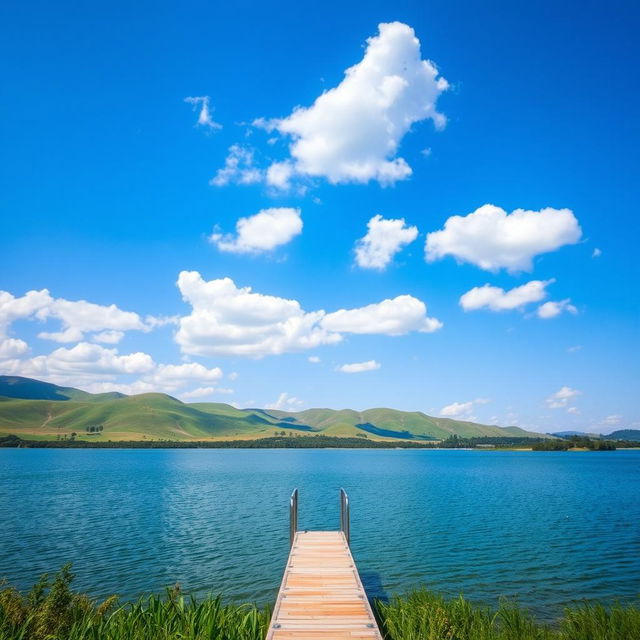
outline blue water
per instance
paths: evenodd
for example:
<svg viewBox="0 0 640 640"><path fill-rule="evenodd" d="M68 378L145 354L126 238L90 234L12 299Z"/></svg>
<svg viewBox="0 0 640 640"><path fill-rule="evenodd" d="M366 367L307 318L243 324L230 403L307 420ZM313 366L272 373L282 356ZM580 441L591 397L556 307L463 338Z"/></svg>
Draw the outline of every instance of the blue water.
<svg viewBox="0 0 640 640"><path fill-rule="evenodd" d="M262 603L274 600L288 551L288 499L293 487L300 487L300 529L338 529L338 488L346 487L352 504L352 548L369 595L386 596L422 584L447 594L462 593L476 601L494 605L499 596L515 596L545 619L554 617L563 605L579 599L623 600L640 595L640 451L570 453L386 450L32 450L0 449L0 575L21 588L28 588L42 572L53 571L72 560L78 587L98 597L116 593L129 599L179 582L184 590L199 595L220 592L229 597Z"/></svg>

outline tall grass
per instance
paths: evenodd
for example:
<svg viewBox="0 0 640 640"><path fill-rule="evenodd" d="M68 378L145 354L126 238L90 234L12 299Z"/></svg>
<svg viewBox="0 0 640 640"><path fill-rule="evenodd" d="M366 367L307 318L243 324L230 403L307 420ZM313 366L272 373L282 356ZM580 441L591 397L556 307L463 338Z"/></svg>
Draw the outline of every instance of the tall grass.
<svg viewBox="0 0 640 640"><path fill-rule="evenodd" d="M0 640L261 640L266 636L271 611L251 605L224 604L220 597L210 597L199 602L193 598L183 596L178 588L168 590L164 596L151 595L132 603L120 604L115 596L99 602L72 591L70 566L65 566L52 580L45 575L25 596L10 586L0 587ZM497 610L471 604L462 597L449 600L425 590L419 590L402 597L395 597L389 603L375 602L374 608L386 640L640 640L640 610L636 605L607 607L587 604L567 609L562 618L552 627L540 624L525 610L510 602L501 602Z"/></svg>
<svg viewBox="0 0 640 640"><path fill-rule="evenodd" d="M51 582L45 575L25 597L13 588L7 587L0 591L0 640L258 640L265 637L270 618L269 609L259 609L253 605L224 604L219 596L197 602L193 597L184 597L177 588L168 590L164 596L152 595L132 603L120 604L115 595L99 604L82 594L72 593L70 586L73 576L66 565Z"/></svg>
<svg viewBox="0 0 640 640"><path fill-rule="evenodd" d="M376 602L375 609L381 628L387 640L640 640L640 610L637 605L605 607L600 605L583 604L565 610L563 617L553 627L537 622L530 613L513 602L502 600L497 610L471 604L461 596L448 600L437 594L424 590L417 590L403 597L395 597L388 603Z"/></svg>

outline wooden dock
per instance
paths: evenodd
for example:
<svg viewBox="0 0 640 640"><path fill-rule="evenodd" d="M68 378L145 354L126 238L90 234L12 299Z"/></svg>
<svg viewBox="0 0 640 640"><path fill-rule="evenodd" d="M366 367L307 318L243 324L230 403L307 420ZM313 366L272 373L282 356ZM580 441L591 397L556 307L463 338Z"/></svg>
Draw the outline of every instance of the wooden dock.
<svg viewBox="0 0 640 640"><path fill-rule="evenodd" d="M346 531L292 531L292 543L289 557L266 640L343 640L360 639L383 640L381 636L359 576L349 545L349 532L347 524ZM295 521L297 525L297 498L296 494ZM292 510L292 524L295 519ZM340 523L344 523L343 515Z"/></svg>

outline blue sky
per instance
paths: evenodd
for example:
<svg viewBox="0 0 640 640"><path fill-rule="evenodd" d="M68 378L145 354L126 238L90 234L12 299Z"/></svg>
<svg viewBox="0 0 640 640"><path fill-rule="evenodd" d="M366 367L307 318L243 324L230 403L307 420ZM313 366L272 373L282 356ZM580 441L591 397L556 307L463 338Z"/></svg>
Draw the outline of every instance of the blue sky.
<svg viewBox="0 0 640 640"><path fill-rule="evenodd" d="M315 5L237 3L112 3L104 7L70 2L4 6L0 17L3 66L0 291L0 370L93 390L165 391L182 398L294 409L318 406L363 408L382 406L543 430L570 428L601 432L640 424L637 405L639 324L637 247L638 87L637 9L630 3L481 3L451 1Z"/></svg>

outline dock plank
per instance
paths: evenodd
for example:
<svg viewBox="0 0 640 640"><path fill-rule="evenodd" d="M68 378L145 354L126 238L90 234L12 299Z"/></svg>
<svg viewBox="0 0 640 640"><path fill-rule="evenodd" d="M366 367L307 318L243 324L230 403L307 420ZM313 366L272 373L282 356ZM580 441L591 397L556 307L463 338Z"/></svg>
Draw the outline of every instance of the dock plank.
<svg viewBox="0 0 640 640"><path fill-rule="evenodd" d="M299 531L295 536L274 610L266 640L383 640L381 636L344 534L340 531Z"/></svg>

